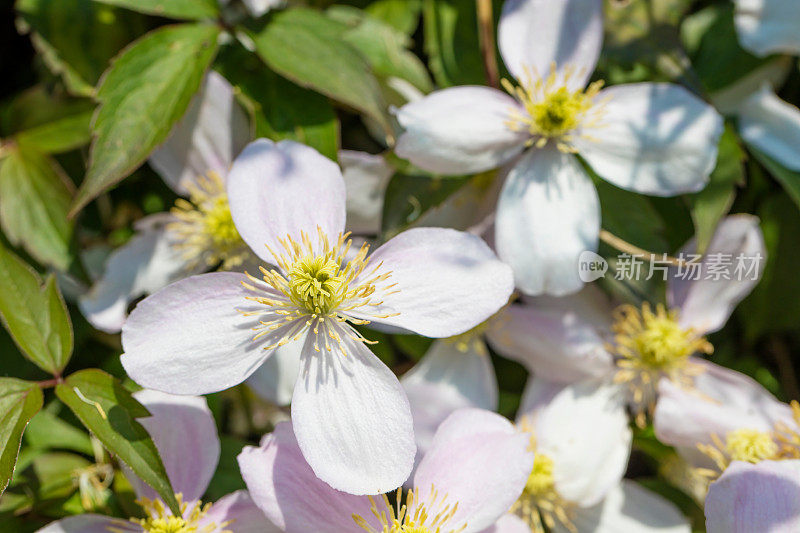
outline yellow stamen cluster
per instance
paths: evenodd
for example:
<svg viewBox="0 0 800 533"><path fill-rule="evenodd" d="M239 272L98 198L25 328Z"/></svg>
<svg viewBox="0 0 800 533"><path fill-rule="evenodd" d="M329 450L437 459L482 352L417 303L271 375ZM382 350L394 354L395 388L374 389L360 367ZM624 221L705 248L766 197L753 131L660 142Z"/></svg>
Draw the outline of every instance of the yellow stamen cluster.
<svg viewBox="0 0 800 533"><path fill-rule="evenodd" d="M782 458L793 459L800 459L800 403L794 399L791 404L793 424L789 424L782 421L775 423L775 437L781 448L780 454Z"/></svg>
<svg viewBox="0 0 800 533"><path fill-rule="evenodd" d="M398 489L397 496L397 509L392 507L386 495L382 495L381 506L371 495L369 498L372 505L370 510L382 528L376 530L362 516L354 514L353 518L357 525L369 533L460 533L467 527L466 523L456 527L449 523L457 510L458 503L448 504L446 496L440 498L435 488L432 486L428 502L420 502L418 493L409 490L404 504L402 496L402 489Z"/></svg>
<svg viewBox="0 0 800 533"><path fill-rule="evenodd" d="M659 379L664 376L686 387L692 387L694 376L703 371L699 366L691 364L689 357L696 353L711 354L714 348L705 338L679 325L676 311L669 311L660 303L654 312L646 301L640 310L632 305L624 305L615 310L615 322L612 327L615 342L608 348L616 357L617 372L615 376L615 383L627 383L632 392L637 424L644 426L646 416L654 407L656 388Z"/></svg>
<svg viewBox="0 0 800 533"><path fill-rule="evenodd" d="M536 439L533 433L533 426L530 420L524 417L520 424L520 429L531 435L529 450L534 452L534 461L532 469L522 494L510 510L525 521L533 533L544 533L548 530L553 530L558 522L570 532L577 532L570 516L571 511L570 504L559 495L555 485L554 468L554 462L551 457L536 450Z"/></svg>
<svg viewBox="0 0 800 533"><path fill-rule="evenodd" d="M738 429L727 434L726 449L732 460L748 462L753 464L776 457L779 447L773 439L771 433L748 429Z"/></svg>
<svg viewBox="0 0 800 533"><path fill-rule="evenodd" d="M269 309L243 312L244 316L261 316L253 340L278 333L275 341L264 347L271 349L299 339L310 327L315 335L315 350L319 351L321 338L327 350L331 349L330 340L334 340L345 353L342 338L334 324L347 322L358 325L368 324L371 320L353 317L350 312L371 318L388 318L398 313L382 313L378 309L384 302L376 297L399 292L395 284L385 284L391 275L391 271L381 272L382 263L374 266L369 266L368 245L364 244L351 260L346 260L351 244L347 234L342 234L332 243L319 227L316 247L304 232L299 243L288 236L280 241L284 249L279 253L269 248L280 270L260 268L262 279L246 274L251 283L242 283L246 288L259 295L246 297L251 301L261 304ZM352 328L345 328L346 333L358 341L369 342Z"/></svg>
<svg viewBox="0 0 800 533"><path fill-rule="evenodd" d="M220 266L224 269L230 269L239 265L247 258L249 250L239 234L233 222L223 180L218 174L210 171L207 176L200 177L195 183L188 186L190 199L178 199L171 211L178 221L170 223L167 227L174 237L174 245L182 254L185 259L193 264L203 264L208 267Z"/></svg>
<svg viewBox="0 0 800 533"><path fill-rule="evenodd" d="M576 74L574 69L566 68L563 73L558 73L555 64L551 64L550 74L545 77L530 69L526 69L520 86L515 86L507 80L502 80L503 87L518 100L525 110L524 114L514 110L506 124L512 131L529 133L531 137L530 143L538 148L544 147L551 139L561 151L574 153L575 149L570 145L578 128L596 126L602 117L603 106L595 100L603 85L602 81L592 83L585 90L577 89L573 90L568 87L569 79Z"/></svg>
<svg viewBox="0 0 800 533"><path fill-rule="evenodd" d="M190 510L188 503L183 502L181 493L176 495L181 511L181 516L174 516L161 500L152 500L145 498L136 501L147 514L147 518L142 519L132 518L131 522L141 527L145 533L232 533L232 530L224 529L233 522L231 521L219 525L212 523L201 526L200 522L207 514L211 508L211 504L202 504L198 500ZM111 533L124 533L120 529L110 528Z"/></svg>

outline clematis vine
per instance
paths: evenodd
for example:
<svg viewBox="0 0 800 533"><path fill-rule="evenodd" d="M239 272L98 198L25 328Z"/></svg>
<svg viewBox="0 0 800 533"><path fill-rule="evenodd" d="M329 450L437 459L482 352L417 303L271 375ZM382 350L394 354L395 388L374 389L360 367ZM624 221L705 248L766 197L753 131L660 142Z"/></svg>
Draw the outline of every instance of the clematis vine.
<svg viewBox="0 0 800 533"><path fill-rule="evenodd" d="M181 517L174 515L152 489L128 469L124 469L136 493L145 518L133 518L126 520L93 514L74 516L55 521L38 532L44 533L271 533L280 531L270 522L253 502L246 490L229 494L215 503L203 503L201 499L216 469L220 454L220 443L211 411L202 397L176 396L145 389L134 394L135 398L148 409L152 416L138 420L149 432L160 454L182 511Z"/></svg>
<svg viewBox="0 0 800 533"><path fill-rule="evenodd" d="M338 166L311 148L288 140L277 143L263 139L251 143L235 161L226 182L232 217L241 236L270 268L260 267L260 275L220 272L191 277L174 283L142 301L131 314L122 331L122 363L129 375L143 386L179 394L199 394L222 390L244 381L280 346L302 341L299 375L292 395L292 417L299 447L318 477L338 489L357 494L376 494L396 488L406 479L413 465L415 449L409 403L397 378L367 347L367 341L354 326L374 323L440 338L462 333L487 319L506 303L513 289L512 273L478 236L441 228L417 228L400 234L371 253L367 244L351 255L345 227L345 186Z"/></svg>
<svg viewBox="0 0 800 533"><path fill-rule="evenodd" d="M546 531L569 531L575 533L609 533L623 531L633 533L667 532L674 533L690 531L689 525L678 509L668 501L628 480L622 480L629 459L632 436L625 408L625 400L618 388L599 379L586 380L570 385L559 385L536 379L518 417L518 426L530 435L535 458L522 494L511 510L516 519L524 524L527 531L542 533Z"/></svg>
<svg viewBox="0 0 800 533"><path fill-rule="evenodd" d="M735 307L758 282L766 259L763 238L756 218L748 215L732 215L721 221L701 261L694 261L694 273L687 273L687 264L670 267L667 283L667 304L652 306L646 302L639 308L628 304L613 308L603 294L589 286L578 294L563 298L541 297L525 299L522 304L511 305L508 310L509 319L498 323L500 327L490 333L490 338L501 354L518 360L540 377L554 382L567 383L590 377L604 377L628 390L630 404L638 424L644 425L647 415L654 411L662 378L685 388L691 388L695 380L707 368L697 356L711 353L713 348L703 335L721 329ZM714 279L708 276L713 257L740 256L753 259L746 263L749 272ZM687 259L694 255L697 245L693 238L680 250ZM518 342L527 336L527 343Z"/></svg>
<svg viewBox="0 0 800 533"><path fill-rule="evenodd" d="M246 447L238 458L243 477L257 505L285 533L411 533L513 533L504 514L521 493L534 458L528 447L528 437L499 415L478 409L462 409L452 414L439 428L428 451L416 471L411 490L404 496L399 491L396 504L392 504L387 496L380 494L356 496L337 491L316 477L300 451L291 423L280 423L272 434L265 436L260 447Z"/></svg>
<svg viewBox="0 0 800 533"><path fill-rule="evenodd" d="M705 503L706 524L708 533L749 533L755 531L763 531L769 533L790 533L800 529L800 460L791 460L778 462L766 461L755 464L744 462L734 462L716 482L712 483Z"/></svg>
<svg viewBox="0 0 800 533"><path fill-rule="evenodd" d="M507 67L520 85L504 80L505 93L492 88L473 86L455 87L437 91L396 111L404 132L397 140L396 154L429 171L448 175L482 172L517 159L507 176L497 205L495 239L498 255L513 268L517 287L527 295L576 293L582 285L576 266L580 252L597 249L600 224L598 195L578 155L601 177L622 188L643 194L669 196L702 190L715 165L719 138L723 129L722 117L709 105L676 84L642 83L604 88L601 80L588 84L602 47L603 18L601 0L506 0L498 29L499 49Z"/></svg>

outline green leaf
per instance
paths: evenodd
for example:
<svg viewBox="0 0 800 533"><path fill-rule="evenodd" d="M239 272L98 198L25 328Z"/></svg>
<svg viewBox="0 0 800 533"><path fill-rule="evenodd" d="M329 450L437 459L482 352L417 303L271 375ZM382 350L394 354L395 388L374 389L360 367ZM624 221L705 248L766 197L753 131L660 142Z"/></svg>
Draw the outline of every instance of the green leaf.
<svg viewBox="0 0 800 533"><path fill-rule="evenodd" d="M399 78L407 81L423 92L430 92L433 87L424 64L409 49L412 44L410 38L386 23L366 15L361 10L348 6L334 6L328 10L328 14L333 18L346 24L351 28L344 33L344 39L358 49L368 61L374 72L381 78Z"/></svg>
<svg viewBox="0 0 800 533"><path fill-rule="evenodd" d="M783 187L788 194L800 209L800 172L789 170L777 161L755 147L748 145L749 150L753 155L769 172Z"/></svg>
<svg viewBox="0 0 800 533"><path fill-rule="evenodd" d="M40 263L54 266L60 270L66 270L71 262L70 243L73 231L73 223L66 218L74 190L74 186L61 168L53 159L20 145L10 148L0 167L0 221L7 237L13 245L23 247Z"/></svg>
<svg viewBox="0 0 800 533"><path fill-rule="evenodd" d="M413 34L418 25L421 9L421 0L376 0L367 5L364 11L372 17L392 26L397 30L404 34L409 35Z"/></svg>
<svg viewBox="0 0 800 533"><path fill-rule="evenodd" d="M219 14L219 9L216 0L95 0L95 1L110 5L122 7L142 13L179 19L200 20L216 18Z"/></svg>
<svg viewBox="0 0 800 533"><path fill-rule="evenodd" d="M85 432L66 422L54 414L50 412L52 405L60 406L63 404L54 401L53 403L33 417L25 433L25 440L27 445L33 448L44 449L56 449L69 450L93 456L94 452L89 436Z"/></svg>
<svg viewBox="0 0 800 533"><path fill-rule="evenodd" d="M391 130L386 113L386 106L380 91L379 85L369 67L357 50L342 38L348 27L312 10L299 8L284 11L275 15L261 32L251 35L255 43L257 52L272 70L300 85L317 91L353 108L376 120L390 136Z"/></svg>
<svg viewBox="0 0 800 533"><path fill-rule="evenodd" d="M71 321L64 302L53 276L48 277L43 286L41 279L33 269L12 253L0 247L0 296L0 318L18 346L31 361L44 370L54 375L59 375L68 362L73 348L73 337Z"/></svg>
<svg viewBox="0 0 800 533"><path fill-rule="evenodd" d="M266 137L276 141L290 139L311 146L332 160L337 161L339 146L339 122L330 101L319 93L303 88L276 74L267 67L260 58L239 47L227 47L221 51L218 61L222 74L238 89L245 102L245 106L250 112L254 120L256 137Z"/></svg>
<svg viewBox="0 0 800 533"><path fill-rule="evenodd" d="M165 469L155 445L145 429L135 419L150 416L149 412L126 390L116 378L98 369L89 369L76 372L56 387L56 396L67 405L84 425L103 443L106 448L132 469L134 473L151 486L176 514L181 513Z"/></svg>
<svg viewBox="0 0 800 533"><path fill-rule="evenodd" d="M602 228L634 245L656 253L669 252L669 247L667 241L663 236L666 229L663 219L647 197L621 189L601 179L596 178L595 183L600 201L602 217Z"/></svg>
<svg viewBox="0 0 800 533"><path fill-rule="evenodd" d="M43 402L42 392L37 384L13 378L0 378L0 494L5 491L11 479L19 452L21 444L22 435L31 418L41 409Z"/></svg>
<svg viewBox="0 0 800 533"><path fill-rule="evenodd" d="M382 227L387 239L405 229L431 209L441 204L451 195L467 183L470 178L466 177L451 177L443 178L434 176L412 175L397 173L392 177L387 186L382 221Z"/></svg>
<svg viewBox="0 0 800 533"><path fill-rule="evenodd" d="M476 4L475 0L423 0L423 22L425 51L429 57L429 66L438 85L444 87L457 85L486 84L485 72L483 65L478 34Z"/></svg>
<svg viewBox="0 0 800 533"><path fill-rule="evenodd" d="M75 115L69 116L20 132L15 135L16 142L27 147L33 148L43 153L62 153L88 144L91 140L90 125L93 111L86 111Z"/></svg>
<svg viewBox="0 0 800 533"><path fill-rule="evenodd" d="M105 74L97 93L97 98L100 103L94 118L94 138L91 149L89 169L73 203L72 215L98 195L125 177L142 164L151 152L167 138L172 127L185 113L192 97L198 90L204 74L216 53L219 27L203 24L184 24L159 28L141 38L119 55Z"/></svg>
<svg viewBox="0 0 800 533"><path fill-rule="evenodd" d="M732 128L727 126L720 140L716 169L711 174L709 183L702 191L689 196L690 208L695 228L698 253L703 253L710 242L718 223L728 212L734 200L736 187L744 184L745 176L743 163L746 155L739 145L737 135Z"/></svg>
<svg viewBox="0 0 800 533"><path fill-rule="evenodd" d="M31 32L31 42L39 52L42 59L51 71L61 76L70 92L74 94L89 96L94 95L94 87L113 56L127 44L146 31L145 19L142 15L118 9L89 0L17 0L16 7L18 15L17 25L21 32Z"/></svg>

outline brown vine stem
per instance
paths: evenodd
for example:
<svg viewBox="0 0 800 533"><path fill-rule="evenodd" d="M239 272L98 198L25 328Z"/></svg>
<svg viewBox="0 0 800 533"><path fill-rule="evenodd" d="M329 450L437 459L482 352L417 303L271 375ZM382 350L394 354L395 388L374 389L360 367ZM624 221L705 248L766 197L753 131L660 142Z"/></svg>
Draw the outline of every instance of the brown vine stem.
<svg viewBox="0 0 800 533"><path fill-rule="evenodd" d="M499 75L499 71L496 57L492 0L476 0L480 47L485 71L487 79L489 85L495 88L499 88L500 84Z"/></svg>
<svg viewBox="0 0 800 533"><path fill-rule="evenodd" d="M599 235L600 239L616 249L631 255L640 256L645 260L656 257L661 258L677 266L684 264L686 262L678 258L667 255L655 253L636 246L601 228Z"/></svg>

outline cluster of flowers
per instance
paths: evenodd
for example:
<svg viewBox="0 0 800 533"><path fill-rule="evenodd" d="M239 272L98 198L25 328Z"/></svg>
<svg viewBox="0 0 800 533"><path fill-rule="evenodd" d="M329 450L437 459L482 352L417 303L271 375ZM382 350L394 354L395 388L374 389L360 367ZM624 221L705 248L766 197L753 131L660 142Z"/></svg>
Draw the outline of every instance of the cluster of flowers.
<svg viewBox="0 0 800 533"><path fill-rule="evenodd" d="M603 44L601 0L505 0L498 33L501 56L520 84L504 83L507 93L485 87L457 87L438 91L402 106L395 114L403 130L394 151L423 169L442 174L473 174L506 165L504 181L488 236L434 226L407 230L372 251L366 237L378 234L383 190L392 171L381 157L342 151L339 166L302 143L261 139L247 144L247 121L225 79L211 72L189 113L150 162L182 198L171 211L142 220L138 235L111 256L105 273L80 306L98 329L122 332L123 367L145 390L136 395L153 416L141 420L154 439L185 512L174 517L147 485L130 475L147 519L125 521L87 514L54 522L44 532L322 532L420 533L564 531L689 532L688 521L673 504L624 477L632 443L631 423L653 422L658 439L677 448L672 479L703 502L710 532L753 531L781 522L790 532L800 528L800 408L780 403L753 380L700 358L714 349L703 335L720 329L760 276L720 279L681 276L675 264L668 279L667 305L615 306L595 287L582 285L576 264L580 252L597 250L600 227L599 203L590 172L637 193L668 196L702 190L714 166L724 121L715 108L675 84L647 83L609 87L589 80ZM221 453L213 419L202 396L246 382L274 403L291 404L291 418L238 457L248 492L236 492L211 505L200 501ZM797 115L788 114L768 88L762 88L737 107L743 136L791 167L799 157L786 140L797 132ZM737 24L743 43L761 54L800 45L796 33L782 31L771 2L741 2ZM368 328L439 338L419 364L400 379L370 351ZM515 424L496 414L498 392L486 342L498 353L522 362L532 373ZM756 218L738 214L723 220L704 255L764 256L763 239ZM131 301L149 294L127 317ZM694 240L681 253L696 253Z"/></svg>

